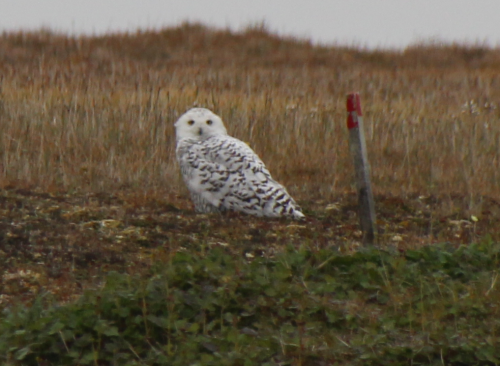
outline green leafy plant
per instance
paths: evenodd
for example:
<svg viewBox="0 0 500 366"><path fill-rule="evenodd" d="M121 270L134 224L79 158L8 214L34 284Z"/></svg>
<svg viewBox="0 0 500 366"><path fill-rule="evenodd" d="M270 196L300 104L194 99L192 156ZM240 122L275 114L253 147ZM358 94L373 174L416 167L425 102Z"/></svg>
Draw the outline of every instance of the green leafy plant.
<svg viewBox="0 0 500 366"><path fill-rule="evenodd" d="M46 364L153 365L262 365L293 364L314 365L319 362L381 365L389 363L429 363L496 364L500 356L498 334L497 306L500 296L495 280L499 262L500 244L486 241L475 245L452 248L445 244L413 250L405 253L367 249L351 254L334 254L329 250L288 249L272 258L238 256L224 248L215 248L203 254L196 252L179 252L168 263L158 264L149 276L142 277L110 273L102 290L88 292L75 303L63 305L50 304L42 295L32 306L6 309L0 324L0 352L4 363L28 365Z"/></svg>

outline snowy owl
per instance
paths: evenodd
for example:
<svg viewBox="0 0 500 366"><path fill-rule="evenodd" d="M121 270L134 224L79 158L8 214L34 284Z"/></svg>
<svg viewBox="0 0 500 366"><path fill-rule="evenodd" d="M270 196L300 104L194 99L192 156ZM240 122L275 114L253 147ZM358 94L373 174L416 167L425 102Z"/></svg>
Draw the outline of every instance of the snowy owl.
<svg viewBox="0 0 500 366"><path fill-rule="evenodd" d="M204 108L193 108L181 116L175 123L177 144L176 149L176 156L180 166L183 178L190 192L196 211L202 213L228 211L238 211L255 216L274 217L290 217L296 219L305 218L300 208L282 185L274 180L262 161L248 145L238 139L228 136L226 129L220 117L209 110Z"/></svg>

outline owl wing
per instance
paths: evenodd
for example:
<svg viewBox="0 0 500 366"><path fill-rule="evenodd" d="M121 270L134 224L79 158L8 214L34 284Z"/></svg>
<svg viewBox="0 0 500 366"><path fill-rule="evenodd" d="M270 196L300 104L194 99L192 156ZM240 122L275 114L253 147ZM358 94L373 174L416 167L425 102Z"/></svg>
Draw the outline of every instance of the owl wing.
<svg viewBox="0 0 500 366"><path fill-rule="evenodd" d="M219 209L240 211L254 215L276 217L286 215L293 215L294 211L299 209L295 202L289 195L284 187L274 180L262 161L248 145L237 139L227 136L215 136L183 147L182 141L178 146L177 153L185 181L195 201L200 198Z"/></svg>
<svg viewBox="0 0 500 366"><path fill-rule="evenodd" d="M245 199L252 194L251 190L245 188L250 184L265 181L271 178L269 173L264 164L248 146L239 140L226 136L219 136L200 141L180 141L177 148L177 156L184 179L191 193L198 195L215 207L223 209L221 205L228 195L235 195ZM249 170L253 173L248 174Z"/></svg>

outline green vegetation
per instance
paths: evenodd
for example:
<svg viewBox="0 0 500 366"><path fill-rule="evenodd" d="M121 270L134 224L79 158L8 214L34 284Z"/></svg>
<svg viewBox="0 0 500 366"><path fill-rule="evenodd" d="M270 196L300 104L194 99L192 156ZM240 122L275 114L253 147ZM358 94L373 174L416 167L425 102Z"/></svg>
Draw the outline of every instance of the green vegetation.
<svg viewBox="0 0 500 366"><path fill-rule="evenodd" d="M500 350L498 346L500 290L497 281L500 258L500 245L487 241L478 244L456 248L443 244L400 253L369 249L346 255L326 250L314 250L308 247L290 247L271 258L235 255L223 247L214 247L207 251L197 247L175 254L170 262L153 269L147 279L113 272L108 275L103 289L88 292L73 304L45 308L43 296L31 307L5 311L0 326L0 350L4 364L141 365L308 365L339 364L368 365L403 364L446 364L483 365L500 363Z"/></svg>

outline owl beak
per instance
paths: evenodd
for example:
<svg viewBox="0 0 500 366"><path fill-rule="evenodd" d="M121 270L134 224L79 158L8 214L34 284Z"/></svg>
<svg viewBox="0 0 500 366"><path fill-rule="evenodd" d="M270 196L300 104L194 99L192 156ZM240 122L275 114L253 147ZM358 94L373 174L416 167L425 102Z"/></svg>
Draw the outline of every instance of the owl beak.
<svg viewBox="0 0 500 366"><path fill-rule="evenodd" d="M199 128L198 133L200 136L203 134L203 129L201 128Z"/></svg>

